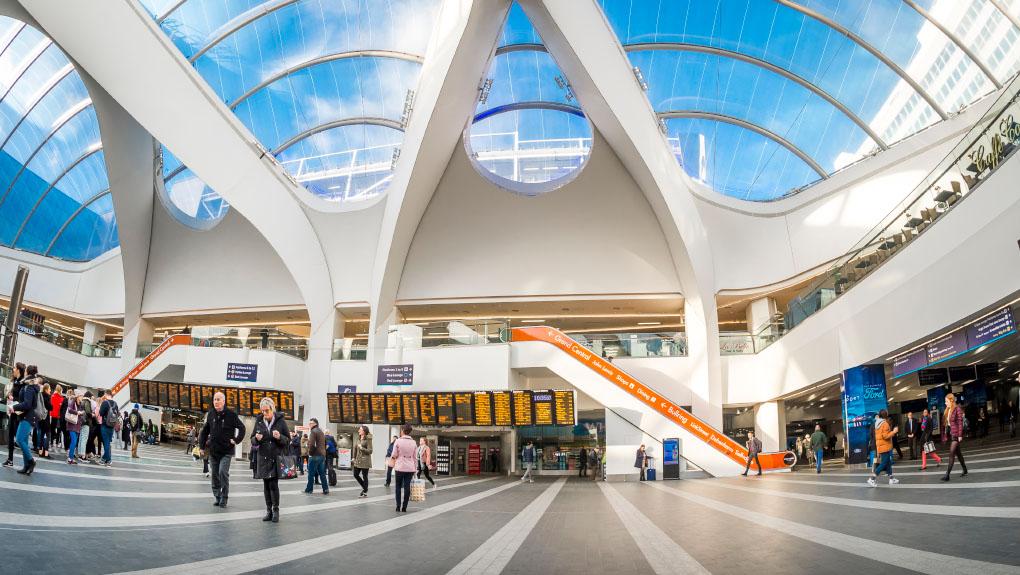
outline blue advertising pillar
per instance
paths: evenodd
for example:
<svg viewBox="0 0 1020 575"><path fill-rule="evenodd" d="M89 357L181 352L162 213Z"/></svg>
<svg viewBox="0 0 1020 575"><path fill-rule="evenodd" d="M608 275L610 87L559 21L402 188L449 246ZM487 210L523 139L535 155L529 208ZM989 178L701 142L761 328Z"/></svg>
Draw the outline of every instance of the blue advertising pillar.
<svg viewBox="0 0 1020 575"><path fill-rule="evenodd" d="M884 364L871 364L854 367L843 372L842 393L844 430L847 446L845 460L847 464L862 464L867 462L867 447L870 428L874 425L876 413L887 408L887 397Z"/></svg>
<svg viewBox="0 0 1020 575"><path fill-rule="evenodd" d="M947 393L951 393L951 389L945 386L938 386L927 391L927 402L929 411L933 422L937 422L933 430L933 435L937 437L941 435L942 421L942 416L945 404L945 398Z"/></svg>

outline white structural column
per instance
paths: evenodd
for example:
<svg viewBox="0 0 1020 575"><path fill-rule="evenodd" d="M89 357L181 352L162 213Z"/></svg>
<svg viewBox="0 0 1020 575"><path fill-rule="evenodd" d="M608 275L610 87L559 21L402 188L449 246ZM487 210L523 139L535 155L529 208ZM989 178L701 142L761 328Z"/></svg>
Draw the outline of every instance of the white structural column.
<svg viewBox="0 0 1020 575"><path fill-rule="evenodd" d="M386 344L388 326L397 321L394 305L405 261L416 230L455 149L474 111L479 87L510 4L509 0L444 0L425 57L412 115L406 130L401 153L388 192L372 279L369 362L377 362Z"/></svg>
<svg viewBox="0 0 1020 575"><path fill-rule="evenodd" d="M605 19L597 0L522 0L521 4L571 85L585 113L613 149L645 195L660 224L672 255L685 300L685 322L690 360L694 366L689 384L693 392L693 410L696 415L717 428L722 426L722 382L713 261L707 233L696 207L690 181L673 156L659 128L655 114L634 76L626 55Z"/></svg>
<svg viewBox="0 0 1020 575"><path fill-rule="evenodd" d="M44 0L25 0L21 2L52 37L148 131L167 147L261 232L290 271L302 295L310 317L309 353L304 385L305 416L326 416L325 393L329 381L330 355L336 318L330 275L321 245L297 195L308 193L288 177L276 161L264 153L252 135L222 102L135 0L111 0L99 3L55 3ZM147 187L135 192L151 194L151 180Z"/></svg>
<svg viewBox="0 0 1020 575"><path fill-rule="evenodd" d="M106 326L92 322L86 321L84 325L83 338L84 343L92 345L102 341L105 337L106 333Z"/></svg>
<svg viewBox="0 0 1020 575"><path fill-rule="evenodd" d="M747 328L749 332L753 336L759 335L766 336L772 335L770 322L777 312L777 308L775 300L770 297L764 297L751 301L748 305L746 311L746 316ZM762 330L760 334L758 330Z"/></svg>
<svg viewBox="0 0 1020 575"><path fill-rule="evenodd" d="M785 450L786 434L786 418L784 401L774 401L759 404L754 407L754 422L755 434L762 442L765 451L776 451Z"/></svg>

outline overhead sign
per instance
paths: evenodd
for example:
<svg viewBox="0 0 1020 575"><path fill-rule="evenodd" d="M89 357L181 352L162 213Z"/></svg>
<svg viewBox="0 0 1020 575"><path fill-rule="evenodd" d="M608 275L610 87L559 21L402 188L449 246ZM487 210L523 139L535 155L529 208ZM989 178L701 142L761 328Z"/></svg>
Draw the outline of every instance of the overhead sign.
<svg viewBox="0 0 1020 575"><path fill-rule="evenodd" d="M377 385L412 385L413 381L413 371L414 367L411 363L401 365L378 365Z"/></svg>
<svg viewBox="0 0 1020 575"><path fill-rule="evenodd" d="M964 330L958 330L943 336L928 344L927 347L928 363L933 364L950 358L958 355L968 350L966 334Z"/></svg>
<svg viewBox="0 0 1020 575"><path fill-rule="evenodd" d="M357 388L353 385L337 385L337 393L341 394L348 393L355 393Z"/></svg>
<svg viewBox="0 0 1020 575"><path fill-rule="evenodd" d="M1016 332L1016 324L1010 308L1006 307L968 326L967 331L967 339L970 347L977 347L989 343L1012 333Z"/></svg>
<svg viewBox="0 0 1020 575"><path fill-rule="evenodd" d="M254 416L260 414L259 403L263 397L269 397L275 402L278 411L282 411L289 420L294 418L294 391L255 389L167 382L157 382L133 379L130 383L130 398L132 402L169 408L197 411L208 411L211 407L214 394L221 391L225 397L226 406L243 416Z"/></svg>
<svg viewBox="0 0 1020 575"><path fill-rule="evenodd" d="M227 363L226 381L233 381L253 383L257 381L257 377L258 365L245 363Z"/></svg>
<svg viewBox="0 0 1020 575"><path fill-rule="evenodd" d="M892 371L893 377L898 377L906 375L922 369L928 365L928 353L926 348L923 347L893 360L893 366Z"/></svg>

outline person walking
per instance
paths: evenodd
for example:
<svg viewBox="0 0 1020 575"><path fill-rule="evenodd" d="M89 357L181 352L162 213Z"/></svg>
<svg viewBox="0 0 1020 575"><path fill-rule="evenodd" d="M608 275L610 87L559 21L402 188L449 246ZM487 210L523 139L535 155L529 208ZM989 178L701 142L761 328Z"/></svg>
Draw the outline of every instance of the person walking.
<svg viewBox="0 0 1020 575"><path fill-rule="evenodd" d="M321 486L323 495L329 495L329 485L326 470L325 460L326 452L326 436L320 427L316 417L309 420L310 429L308 435L308 478L304 493L312 494L315 481L317 478Z"/></svg>
<svg viewBox="0 0 1020 575"><path fill-rule="evenodd" d="M257 449L255 479L263 479L263 489L267 512L261 521L271 521L278 524L280 499L279 488L279 458L289 452L289 431L283 414L276 411L276 405L271 397L263 397L259 404L261 413L256 419L252 436L253 449Z"/></svg>
<svg viewBox="0 0 1020 575"><path fill-rule="evenodd" d="M413 440L410 436L413 430L411 424L406 424L402 427L401 435L394 443L390 460L394 471L396 483L395 490L396 512L406 512L410 494L410 484L415 471L416 448Z"/></svg>
<svg viewBox="0 0 1020 575"><path fill-rule="evenodd" d="M867 443L868 461L868 467L873 468L876 463L876 442L875 431L881 419L877 413L875 419L868 429L868 439Z"/></svg>
<svg viewBox="0 0 1020 575"><path fill-rule="evenodd" d="M753 431L748 431L748 439L746 443L746 448L748 452L747 461L744 472L741 475L746 477L750 468L752 460L753 460L757 467L758 471L757 476L762 475L762 469L759 458L759 454L762 450L762 443L755 435Z"/></svg>
<svg viewBox="0 0 1020 575"><path fill-rule="evenodd" d="M1017 407L1015 406L1013 401L1009 401L1007 407L1007 422L1009 427L1010 437L1012 438L1016 438L1017 414Z"/></svg>
<svg viewBox="0 0 1020 575"><path fill-rule="evenodd" d="M385 484L383 485L388 488L391 484L392 474L392 466L390 465L393 447L394 443L399 438L395 434L391 439L387 448L385 456L387 463Z"/></svg>
<svg viewBox="0 0 1020 575"><path fill-rule="evenodd" d="M325 431L326 459L326 464L327 474L330 482L330 486L336 486L335 474L335 470L338 453L337 443L328 427Z"/></svg>
<svg viewBox="0 0 1020 575"><path fill-rule="evenodd" d="M589 460L589 467L592 472L592 479L593 481L597 479L599 474L600 464L600 455L599 451L597 447L593 447L589 452L588 456Z"/></svg>
<svg viewBox="0 0 1020 575"><path fill-rule="evenodd" d="M815 455L816 474L820 474L821 472L824 455L824 448L828 440L826 435L822 430L820 425L816 423L815 430L810 437L810 446Z"/></svg>
<svg viewBox="0 0 1020 575"><path fill-rule="evenodd" d="M191 455L195 446L196 442L195 430L193 426L189 426L187 435L186 436L186 453Z"/></svg>
<svg viewBox="0 0 1020 575"><path fill-rule="evenodd" d="M102 460L104 466L112 467L112 454L111 447L112 439L115 433L119 428L121 424L119 408L114 400L113 400L109 390L104 390L102 395L103 400L99 408L99 425L103 449Z"/></svg>
<svg viewBox="0 0 1020 575"><path fill-rule="evenodd" d="M21 391L24 386L25 365L18 361L12 369L10 384L6 396L6 405L11 406L20 401ZM20 415L9 407L7 411L8 415L8 436L7 440L8 450L8 457L3 465L10 468L14 468L14 450L17 443L16 438L18 426L20 422Z"/></svg>
<svg viewBox="0 0 1020 575"><path fill-rule="evenodd" d="M888 475L889 484L895 484L899 482L893 475L893 460L892 456L893 446L892 440L899 431L898 427L892 427L887 410L884 409L879 412L879 421L875 429L876 451L880 460L877 466L873 468L872 476L868 478L867 482L870 487L875 487L878 475L884 470Z"/></svg>
<svg viewBox="0 0 1020 575"><path fill-rule="evenodd" d="M37 444L39 456L45 459L51 459L49 453L49 445L51 438L51 425L50 414L52 410L51 396L51 386L40 377L36 377L36 381L40 388L42 402L45 412L40 414L37 425L38 435L38 442Z"/></svg>
<svg viewBox="0 0 1020 575"><path fill-rule="evenodd" d="M955 395L950 393L946 395L945 402L946 408L943 441L950 441L949 460L947 470L941 480L945 482L950 481L950 474L957 457L963 470L961 477L967 476L968 472L961 448L964 432L964 419L963 408L957 405Z"/></svg>
<svg viewBox="0 0 1020 575"><path fill-rule="evenodd" d="M647 458L645 445L641 444L636 452L634 467L639 469L639 481L646 481Z"/></svg>
<svg viewBox="0 0 1020 575"><path fill-rule="evenodd" d="M131 444L132 428L130 424L130 416L122 423L121 430L122 450L126 451L129 449Z"/></svg>
<svg viewBox="0 0 1020 575"><path fill-rule="evenodd" d="M24 467L18 470L18 474L31 475L36 465L36 461L29 446L29 437L32 433L40 417L45 416L45 409L38 409L42 407L41 388L37 383L37 379L32 379L25 382L20 389L18 402L8 407L8 412L16 414L19 422L16 434L16 441L22 452Z"/></svg>
<svg viewBox="0 0 1020 575"><path fill-rule="evenodd" d="M525 446L522 450L521 457L523 466L525 470L521 477L521 481L534 482L532 472L535 465L537 455L532 440L528 440Z"/></svg>
<svg viewBox="0 0 1020 575"><path fill-rule="evenodd" d="M139 442L139 437L142 432L143 419L140 413L139 404L135 403L128 419L128 427L130 431L131 447L131 458L139 458L137 451ZM192 437L191 443L194 443L193 426L189 432ZM190 453L190 448L188 452Z"/></svg>
<svg viewBox="0 0 1020 575"><path fill-rule="evenodd" d="M76 460L80 462L87 461L88 449L88 439L93 427L92 420L93 408L91 400L91 392L87 391L82 396L78 398L79 407L81 412L79 418L81 425L76 456Z"/></svg>
<svg viewBox="0 0 1020 575"><path fill-rule="evenodd" d="M920 422L919 427L922 444L922 465L919 470L923 471L927 469L927 458L930 454L935 460L937 466L941 464L941 457L936 453L933 442L929 453L928 446L932 439L933 432L937 424L932 418L928 409L924 409Z"/></svg>
<svg viewBox="0 0 1020 575"><path fill-rule="evenodd" d="M919 429L918 422L913 417L913 413L909 411L906 415L906 419L904 422L904 429L908 443L908 448L911 460L916 460L917 445L917 441L919 437Z"/></svg>
<svg viewBox="0 0 1020 575"><path fill-rule="evenodd" d="M60 384L54 386L53 393L50 398L51 409L49 413L50 446L63 446L66 450L66 446L62 440L64 427L62 423L61 413L64 401L63 388Z"/></svg>
<svg viewBox="0 0 1020 575"><path fill-rule="evenodd" d="M585 477L587 473L588 454L586 447L581 447L577 458L578 464L578 477Z"/></svg>
<svg viewBox="0 0 1020 575"><path fill-rule="evenodd" d="M210 462L211 482L212 491L215 499L214 506L226 508L229 492L229 471L231 462L235 452L235 446L243 441L246 431L245 425L235 413L225 406L225 395L221 392L216 392L213 397L213 407L207 414L204 425L199 435L198 441L203 451L203 457L208 456Z"/></svg>
<svg viewBox="0 0 1020 575"><path fill-rule="evenodd" d="M811 448L811 443L810 434L805 434L803 438L803 446L805 453L805 461L810 465L815 465L815 454Z"/></svg>
<svg viewBox="0 0 1020 575"><path fill-rule="evenodd" d="M421 436L415 455L417 467L417 478L420 479L423 473L433 488L435 487L435 482L431 477L429 471L432 466L431 451L426 438Z"/></svg>
<svg viewBox="0 0 1020 575"><path fill-rule="evenodd" d="M77 444L82 425L82 411L73 391L69 389L68 394L65 400L64 417L63 415L65 429L67 430L69 439L66 445L67 457L67 464L72 465L77 464L76 458Z"/></svg>
<svg viewBox="0 0 1020 575"><path fill-rule="evenodd" d="M355 442L352 455L352 463L354 478L358 482L362 489L359 497L367 497L367 491L369 487L368 480L368 472L372 465L371 455L373 450L372 439L372 435L366 425L361 425L358 429L358 438Z"/></svg>

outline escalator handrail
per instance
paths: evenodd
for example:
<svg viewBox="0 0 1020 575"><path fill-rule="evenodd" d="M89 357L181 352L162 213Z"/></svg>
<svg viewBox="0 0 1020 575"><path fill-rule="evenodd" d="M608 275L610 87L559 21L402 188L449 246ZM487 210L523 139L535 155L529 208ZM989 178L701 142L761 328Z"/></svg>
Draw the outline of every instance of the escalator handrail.
<svg viewBox="0 0 1020 575"><path fill-rule="evenodd" d="M191 345L192 339L191 334L175 334L164 339L161 343L142 359L111 387L111 395L114 396L126 387L132 378L134 379L157 358L164 352L171 347L181 345Z"/></svg>

